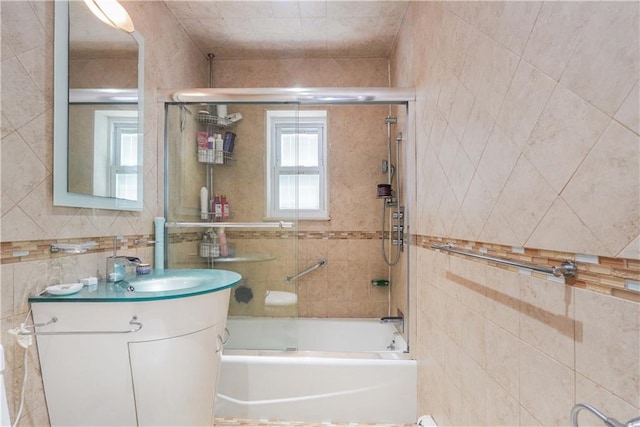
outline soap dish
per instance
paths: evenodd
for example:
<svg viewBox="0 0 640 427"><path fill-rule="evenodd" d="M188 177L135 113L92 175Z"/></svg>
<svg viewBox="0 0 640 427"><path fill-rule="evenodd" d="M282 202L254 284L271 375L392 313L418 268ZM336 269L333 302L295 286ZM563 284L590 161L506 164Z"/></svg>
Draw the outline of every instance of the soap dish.
<svg viewBox="0 0 640 427"><path fill-rule="evenodd" d="M82 283L73 283L69 284L64 284L48 286L45 290L48 293L52 295L67 295L72 294L78 292L82 289L83 285Z"/></svg>

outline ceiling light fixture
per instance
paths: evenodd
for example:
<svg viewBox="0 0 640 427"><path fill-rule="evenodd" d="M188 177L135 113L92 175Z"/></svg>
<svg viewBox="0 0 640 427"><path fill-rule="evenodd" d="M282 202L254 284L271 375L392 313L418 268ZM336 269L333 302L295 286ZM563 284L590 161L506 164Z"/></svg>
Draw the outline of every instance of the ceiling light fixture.
<svg viewBox="0 0 640 427"><path fill-rule="evenodd" d="M84 0L86 5L87 5L94 15L107 24L115 28L128 33L132 33L135 31L133 23L129 15L122 5L116 0Z"/></svg>

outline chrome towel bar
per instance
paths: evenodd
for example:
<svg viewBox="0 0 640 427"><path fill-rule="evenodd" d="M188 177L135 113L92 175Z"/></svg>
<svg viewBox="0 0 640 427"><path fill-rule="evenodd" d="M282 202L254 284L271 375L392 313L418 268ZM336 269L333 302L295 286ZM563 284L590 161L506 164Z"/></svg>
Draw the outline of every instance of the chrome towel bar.
<svg viewBox="0 0 640 427"><path fill-rule="evenodd" d="M135 326L134 328L128 330L116 331L111 331L107 330L103 331L60 331L50 332L28 331L24 329L34 329L37 327L42 327L50 325L58 321L57 317L53 317L47 322L28 325L21 325L21 329L18 333L18 335L35 335L33 336L42 335L93 335L116 334L125 334L137 332L142 329L143 325L142 323L137 321L137 316L133 316L129 322L130 325Z"/></svg>
<svg viewBox="0 0 640 427"><path fill-rule="evenodd" d="M614 418L607 416L592 406L588 404L582 403L577 403L572 407L570 415L571 421L573 427L578 427L578 415L581 410L585 409L589 411L593 414L600 418L606 426L611 427L640 427L640 417L633 418L625 423L620 422Z"/></svg>
<svg viewBox="0 0 640 427"><path fill-rule="evenodd" d="M485 260L526 269L551 274L557 277L563 276L566 278L574 276L577 269L576 263L572 261L564 261L560 266L545 267L508 260L460 250L455 248L453 244L450 243L442 245L432 245L431 248Z"/></svg>

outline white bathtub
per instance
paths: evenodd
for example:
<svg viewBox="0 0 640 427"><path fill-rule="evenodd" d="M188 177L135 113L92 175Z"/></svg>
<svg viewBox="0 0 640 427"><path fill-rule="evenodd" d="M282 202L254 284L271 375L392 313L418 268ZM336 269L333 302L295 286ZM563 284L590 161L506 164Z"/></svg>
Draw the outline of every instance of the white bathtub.
<svg viewBox="0 0 640 427"><path fill-rule="evenodd" d="M405 354L406 343L390 324L380 324L379 319L289 319L267 318L232 318L226 323L231 335L223 353L216 405L216 416L256 419L273 419L299 421L378 423L413 423L416 418L416 363Z"/></svg>

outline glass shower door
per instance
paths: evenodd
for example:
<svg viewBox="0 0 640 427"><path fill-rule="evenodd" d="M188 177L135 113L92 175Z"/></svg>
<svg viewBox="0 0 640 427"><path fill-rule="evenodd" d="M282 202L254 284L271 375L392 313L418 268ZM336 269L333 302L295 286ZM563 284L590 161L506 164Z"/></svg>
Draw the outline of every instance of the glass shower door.
<svg viewBox="0 0 640 427"><path fill-rule="evenodd" d="M168 224L180 224L167 229L167 267L172 268L213 268L235 271L242 275L243 281L231 291L228 325L231 336L226 349L285 350L297 348L298 295L295 283L287 282L286 277L298 271L297 250L297 218L267 218L268 191L266 184L269 172L267 146L268 131L265 118L268 110L297 110L297 106L277 104L226 104L223 109L220 105L194 104L166 104L166 162L165 215ZM221 137L223 141L223 155L218 157L216 142ZM233 138L233 144L225 147L224 140ZM221 208L216 205L219 200L227 201ZM221 110L227 112L223 118L220 114Z"/></svg>

